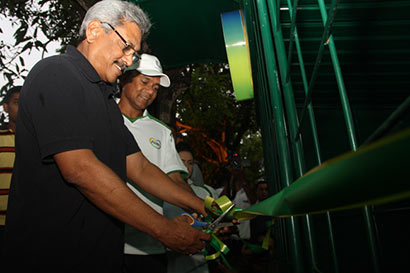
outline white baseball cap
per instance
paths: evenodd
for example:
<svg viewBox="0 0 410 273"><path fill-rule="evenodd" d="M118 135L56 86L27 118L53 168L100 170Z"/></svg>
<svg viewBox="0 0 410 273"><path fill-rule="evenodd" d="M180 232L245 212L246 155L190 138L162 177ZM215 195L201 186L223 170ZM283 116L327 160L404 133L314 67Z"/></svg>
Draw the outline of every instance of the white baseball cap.
<svg viewBox="0 0 410 273"><path fill-rule="evenodd" d="M147 76L160 76L160 85L164 87L169 87L171 83L169 77L165 74L163 73L161 64L158 58L152 55L147 54L143 53L140 58L139 62L133 64L125 69L124 72L132 70L136 70L143 74Z"/></svg>

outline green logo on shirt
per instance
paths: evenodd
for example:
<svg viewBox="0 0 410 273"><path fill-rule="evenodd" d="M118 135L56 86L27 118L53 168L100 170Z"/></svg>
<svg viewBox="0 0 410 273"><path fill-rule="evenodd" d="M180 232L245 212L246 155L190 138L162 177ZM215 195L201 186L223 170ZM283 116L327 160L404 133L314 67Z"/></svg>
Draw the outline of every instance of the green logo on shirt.
<svg viewBox="0 0 410 273"><path fill-rule="evenodd" d="M153 138L152 136L150 139L149 137L149 141L152 146L157 149L160 149L161 147L161 141Z"/></svg>

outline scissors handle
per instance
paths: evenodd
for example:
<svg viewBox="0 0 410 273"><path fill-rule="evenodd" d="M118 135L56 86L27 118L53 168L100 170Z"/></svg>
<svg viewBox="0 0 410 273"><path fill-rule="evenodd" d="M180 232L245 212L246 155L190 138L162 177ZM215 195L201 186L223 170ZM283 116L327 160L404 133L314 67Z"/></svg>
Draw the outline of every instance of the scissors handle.
<svg viewBox="0 0 410 273"><path fill-rule="evenodd" d="M194 227L204 227L209 225L209 223L200 221L195 219L192 215L186 212L185 212L181 214L181 216L183 215L188 216L189 220L190 218L190 222L189 224Z"/></svg>

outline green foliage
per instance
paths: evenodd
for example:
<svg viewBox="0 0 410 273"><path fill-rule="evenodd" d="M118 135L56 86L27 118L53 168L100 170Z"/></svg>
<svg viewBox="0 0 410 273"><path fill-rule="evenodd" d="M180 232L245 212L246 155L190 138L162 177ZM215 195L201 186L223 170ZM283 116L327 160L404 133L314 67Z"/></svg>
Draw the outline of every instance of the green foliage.
<svg viewBox="0 0 410 273"><path fill-rule="evenodd" d="M191 66L192 72L191 84L190 89L181 95L177 101L177 118L184 124L194 128L188 131L185 140L193 146L196 159L200 161L203 172L207 183L215 186L219 184L226 172L225 168L227 161L223 162L209 145L209 141L215 141L219 143L223 149L239 152L243 158L251 161L251 167L245 170L250 182L254 181L261 176L262 171L260 161L262 154L262 146L256 122L255 112L253 100L237 102L234 95L228 64L201 64Z"/></svg>
<svg viewBox="0 0 410 273"><path fill-rule="evenodd" d="M6 85L2 87L0 95L4 94L5 90L13 85L16 79L24 79L28 72L25 68L25 64L20 55L26 51L30 52L34 48L42 52L47 52L47 46L50 42L59 41L62 45L62 51L67 44L76 44L78 39L77 33L83 16L86 13L76 1L64 0L2 0L0 3L0 15L8 18L17 29L14 34L14 41L0 42L0 66L4 76L7 81ZM39 39L39 29L46 37L46 41L40 41ZM14 61L18 59L18 63Z"/></svg>
<svg viewBox="0 0 410 273"><path fill-rule="evenodd" d="M251 133L251 130L248 130L242 139L242 143L239 148L239 153L242 157L243 160L249 160L250 166L243 169L247 181L254 185L258 179L262 178L265 174L264 170L263 153L263 145L260 130Z"/></svg>

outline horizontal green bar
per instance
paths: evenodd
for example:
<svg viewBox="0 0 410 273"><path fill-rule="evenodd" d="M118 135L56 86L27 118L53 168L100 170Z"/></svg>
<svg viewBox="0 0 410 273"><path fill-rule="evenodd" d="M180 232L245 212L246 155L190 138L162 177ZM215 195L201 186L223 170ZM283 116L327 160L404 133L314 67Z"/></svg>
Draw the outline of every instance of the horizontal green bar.
<svg viewBox="0 0 410 273"><path fill-rule="evenodd" d="M401 35L395 35L375 36L371 36L355 35L345 36L338 34L338 36L333 38L336 41L356 41L354 42L363 41L386 41L387 39L391 42L392 40L405 41L410 40L410 37L408 37ZM300 41L309 42L317 42L321 40L320 37L305 37L301 39L299 39ZM286 39L285 37L284 41L288 43L290 42L290 38Z"/></svg>
<svg viewBox="0 0 410 273"><path fill-rule="evenodd" d="M410 20L397 20L395 21L366 21L365 23L367 27L386 26L399 26L408 25L410 24ZM309 21L306 20L297 24L298 28L303 28L307 27L312 28L318 28L323 27L323 23L321 22L319 18L313 18ZM362 21L336 21L334 24L335 27L358 27L363 26L364 22ZM285 21L287 22L281 22L281 25L284 29L292 27L290 21Z"/></svg>
<svg viewBox="0 0 410 273"><path fill-rule="evenodd" d="M407 1L394 1L388 0L390 1L378 2L372 1L368 3L356 3L356 2L349 4L351 3L340 4L340 8L337 9L362 9L383 8L392 8L409 7L410 3ZM309 4L299 5L297 9L301 11L306 10L319 10L318 5L314 3L310 5ZM289 8L287 7L281 7L280 10L282 11L289 10Z"/></svg>
<svg viewBox="0 0 410 273"><path fill-rule="evenodd" d="M395 135L385 138L352 152L347 153L328 161L313 169L281 191L267 199L244 210L241 214L263 214L278 217L283 217L321 213L356 208L368 205L376 205L410 197L409 169L410 163L410 128Z"/></svg>

